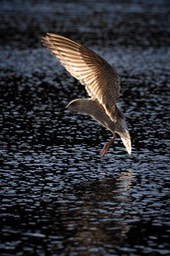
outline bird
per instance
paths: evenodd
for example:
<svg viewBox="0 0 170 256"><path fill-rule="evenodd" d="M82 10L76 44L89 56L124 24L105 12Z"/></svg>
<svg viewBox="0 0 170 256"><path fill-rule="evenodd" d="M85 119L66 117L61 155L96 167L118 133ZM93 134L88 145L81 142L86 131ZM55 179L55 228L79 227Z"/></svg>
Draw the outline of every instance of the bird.
<svg viewBox="0 0 170 256"><path fill-rule="evenodd" d="M124 115L117 104L120 96L120 79L115 70L107 61L96 53L85 46L66 37L58 34L48 33L42 38L43 45L50 51L72 76L76 78L85 88L90 98L82 98L73 100L65 107L70 111L78 112L90 116L112 133L111 139L106 143L101 151L101 156L103 156L107 153L109 148L112 144L116 136L119 135L128 153L131 154L131 139Z"/></svg>

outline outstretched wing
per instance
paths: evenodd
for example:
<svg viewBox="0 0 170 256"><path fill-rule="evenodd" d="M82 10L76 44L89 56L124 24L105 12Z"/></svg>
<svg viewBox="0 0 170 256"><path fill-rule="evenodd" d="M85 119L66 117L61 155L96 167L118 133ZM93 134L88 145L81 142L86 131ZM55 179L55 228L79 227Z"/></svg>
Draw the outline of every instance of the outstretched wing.
<svg viewBox="0 0 170 256"><path fill-rule="evenodd" d="M97 99L103 106L106 112L114 122L115 121L115 117L114 113L115 109L115 104L119 98L119 80L117 75L115 71L105 60L89 49L69 39L59 35L55 34L48 33L45 37L41 38L43 43L48 49L74 77L79 80L81 84L85 85L85 87L88 93L93 99Z"/></svg>

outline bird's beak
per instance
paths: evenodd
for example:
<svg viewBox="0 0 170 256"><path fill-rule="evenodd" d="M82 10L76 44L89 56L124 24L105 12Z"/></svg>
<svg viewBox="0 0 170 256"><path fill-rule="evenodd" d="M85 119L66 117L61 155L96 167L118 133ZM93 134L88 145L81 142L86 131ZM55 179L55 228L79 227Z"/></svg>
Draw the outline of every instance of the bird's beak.
<svg viewBox="0 0 170 256"><path fill-rule="evenodd" d="M131 140L129 132L126 128L123 132L119 132L118 134L119 134L124 145L129 155L130 153L131 155Z"/></svg>

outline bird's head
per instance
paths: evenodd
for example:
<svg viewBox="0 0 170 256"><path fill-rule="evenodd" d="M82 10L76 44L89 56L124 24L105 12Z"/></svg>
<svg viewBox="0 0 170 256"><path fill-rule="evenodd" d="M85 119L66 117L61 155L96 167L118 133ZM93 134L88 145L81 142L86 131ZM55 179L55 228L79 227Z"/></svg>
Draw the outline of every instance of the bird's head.
<svg viewBox="0 0 170 256"><path fill-rule="evenodd" d="M76 100L72 100L66 107L69 111L76 111L76 112L80 111L81 103L80 105L80 100L78 99L74 99Z"/></svg>

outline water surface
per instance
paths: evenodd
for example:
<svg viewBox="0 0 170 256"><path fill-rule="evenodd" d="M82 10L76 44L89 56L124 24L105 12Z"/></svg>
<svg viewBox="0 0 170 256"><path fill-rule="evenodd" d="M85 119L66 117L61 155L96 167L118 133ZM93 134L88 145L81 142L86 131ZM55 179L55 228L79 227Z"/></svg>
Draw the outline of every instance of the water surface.
<svg viewBox="0 0 170 256"><path fill-rule="evenodd" d="M1 138L0 150L1 156L0 181L0 190L1 206L0 210L1 226L1 240L0 247L1 255L125 255L170 255L169 241L170 231L170 176L169 159L170 143L168 135L169 127L169 65L169 50L168 1L128 1L98 3L96 0L93 7L90 0L83 4L70 1L58 4L52 1L32 1L28 3L2 1L1 20L3 25L0 51L1 57L0 114ZM126 116L132 139L133 152L131 156L127 154L120 139L116 139L113 146L105 157L100 158L100 152L105 142L110 138L111 134L88 117L61 110L69 101L78 97L87 97L84 88L62 68L52 55L40 44L40 38L48 31L63 34L84 44L97 52L115 66L121 78L122 88L120 102L121 107Z"/></svg>

